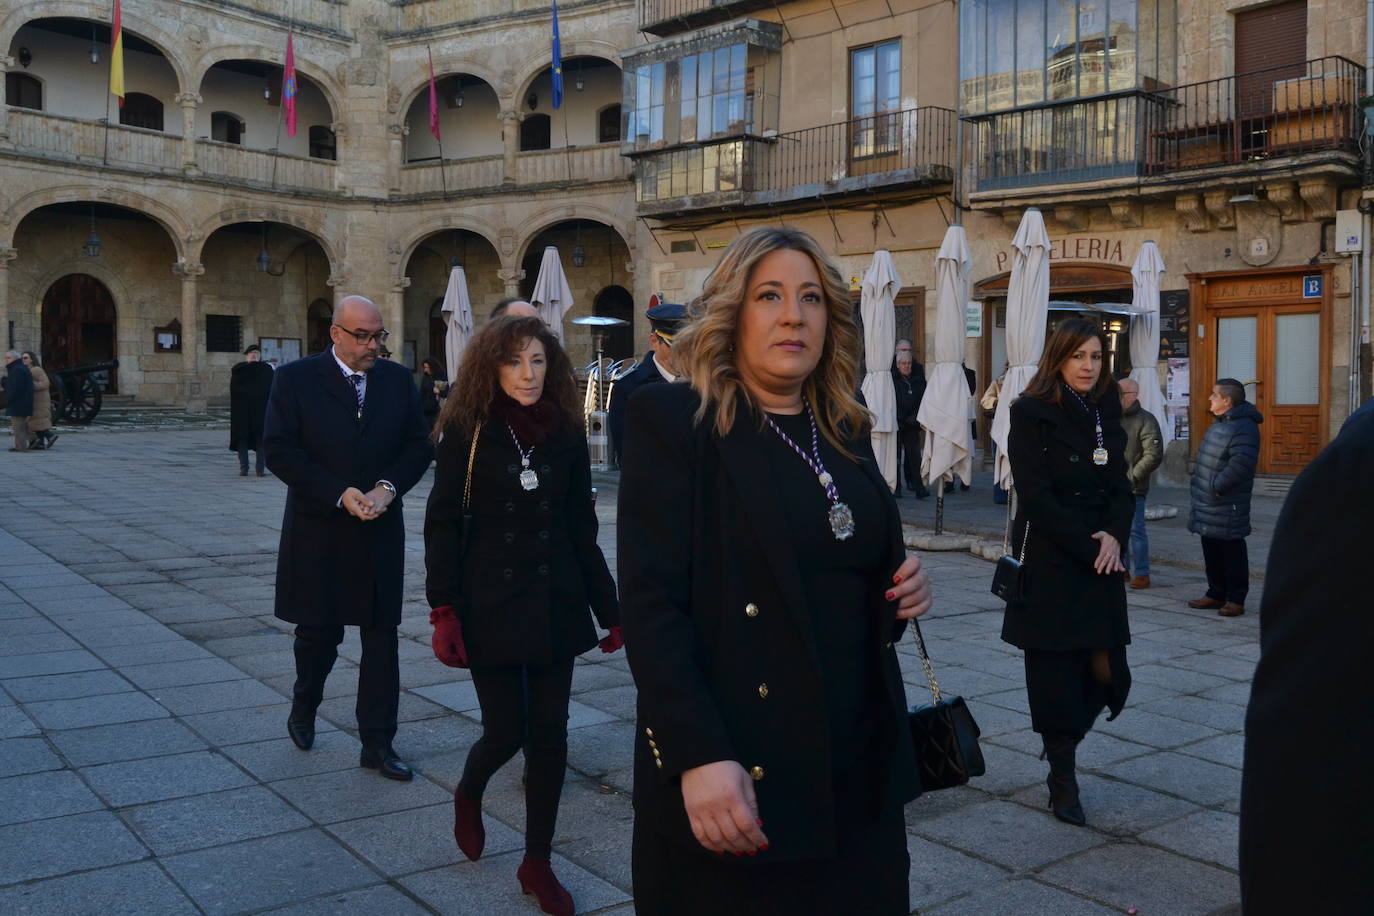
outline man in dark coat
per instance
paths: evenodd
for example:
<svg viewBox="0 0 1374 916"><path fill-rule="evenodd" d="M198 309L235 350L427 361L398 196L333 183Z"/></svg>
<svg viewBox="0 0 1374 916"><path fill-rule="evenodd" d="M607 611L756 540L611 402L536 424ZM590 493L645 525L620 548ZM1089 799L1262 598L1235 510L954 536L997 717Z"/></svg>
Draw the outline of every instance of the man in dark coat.
<svg viewBox="0 0 1374 916"><path fill-rule="evenodd" d="M918 498L927 498L930 492L921 479L921 455L923 431L916 420L927 385L923 366L908 351L897 353L892 373L896 400L896 416L898 424L897 442L899 447L898 486L895 495L900 496L902 479Z"/></svg>
<svg viewBox="0 0 1374 916"><path fill-rule="evenodd" d="M630 396L644 385L677 380L678 374L672 351L672 343L675 335L686 319L686 306L679 304L663 303L644 312L650 323L649 351L634 370L614 383L608 408L608 421L614 462L619 465L625 435L626 411Z"/></svg>
<svg viewBox="0 0 1374 916"><path fill-rule="evenodd" d="M28 417L34 413L34 389L31 371L23 364L20 352L11 350L5 353L6 376L5 387L7 400L6 415L10 417L14 440L14 445L9 451L27 451L30 435L28 427Z"/></svg>
<svg viewBox="0 0 1374 916"><path fill-rule="evenodd" d="M1244 386L1236 379L1224 378L1217 381L1209 398L1209 410L1218 419L1209 427L1200 446L1190 486L1191 508L1188 530L1201 536L1208 587L1204 597L1188 601L1188 606L1199 609L1217 609L1220 616L1241 616L1249 585L1248 553L1245 539L1250 532L1250 506L1260 442L1258 423L1264 422L1261 413L1245 400Z"/></svg>
<svg viewBox="0 0 1374 916"><path fill-rule="evenodd" d="M405 542L401 498L427 470L432 454L415 386L406 367L377 358L387 334L376 306L361 296L347 296L336 306L330 331L332 349L286 365L276 372L268 407L264 443L269 468L288 486L277 572L275 616L296 625L294 646L297 674L287 732L300 749L308 751L314 740L314 717L346 626L359 626L362 647L356 713L363 749L359 764L394 779L410 780L412 771L394 752L399 690L397 631L401 613Z"/></svg>
<svg viewBox="0 0 1374 916"><path fill-rule="evenodd" d="M1374 404L1373 400L1350 417L1340 433L1295 480L1275 526L1261 605L1261 652L1247 713L1240 819L1240 872L1242 903L1246 916L1285 916L1315 909L1332 914L1374 914L1374 795L1369 791L1368 776L1374 749L1374 618L1371 614L1368 581L1369 546L1374 543L1374 491L1367 484L1374 476Z"/></svg>
<svg viewBox="0 0 1374 916"><path fill-rule="evenodd" d="M263 428L274 374L271 366L261 361L261 347L254 343L244 351L245 359L231 369L230 386L231 431L229 449L238 453L241 477L248 474L248 450L255 451L257 477L265 476L265 460L262 445Z"/></svg>

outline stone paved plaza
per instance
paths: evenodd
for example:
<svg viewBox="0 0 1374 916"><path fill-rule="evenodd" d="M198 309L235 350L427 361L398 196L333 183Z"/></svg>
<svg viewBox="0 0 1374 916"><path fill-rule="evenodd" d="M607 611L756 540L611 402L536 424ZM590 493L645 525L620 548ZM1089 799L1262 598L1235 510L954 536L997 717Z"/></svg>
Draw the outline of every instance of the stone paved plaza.
<svg viewBox="0 0 1374 916"><path fill-rule="evenodd" d="M450 794L479 727L476 698L464 671L443 667L430 654L420 534L428 476L407 501L408 554L398 750L418 771L414 783L398 785L358 768L353 716L358 640L350 635L329 685L314 751L298 752L284 734L293 666L289 636L271 614L275 554L285 488L275 479L240 478L223 430L70 432L51 453L0 455L0 850L0 913L361 913L534 914L539 910L515 885L524 821L518 759L496 777L485 799L488 853L478 864L464 861L452 843ZM987 591L992 565L964 553L927 554L938 597L925 629L942 687L966 697L983 730L988 774L967 787L926 795L907 806L913 912L947 915L1138 913L1157 916L1238 912L1236 841L1244 706L1258 649L1258 576L1247 616L1229 620L1182 605L1204 588L1197 568L1156 566L1154 589L1130 595L1135 685L1125 714L1091 734L1080 749L1087 830L1058 823L1048 814L1037 737L1030 731L1020 657L998 639L1001 607ZM577 664L570 715L569 768L555 843L555 868L584 913L630 914L630 777L634 690L624 657L593 652ZM614 482L607 477L601 491L602 542L614 567ZM901 648L911 700L927 695L912 644Z"/></svg>

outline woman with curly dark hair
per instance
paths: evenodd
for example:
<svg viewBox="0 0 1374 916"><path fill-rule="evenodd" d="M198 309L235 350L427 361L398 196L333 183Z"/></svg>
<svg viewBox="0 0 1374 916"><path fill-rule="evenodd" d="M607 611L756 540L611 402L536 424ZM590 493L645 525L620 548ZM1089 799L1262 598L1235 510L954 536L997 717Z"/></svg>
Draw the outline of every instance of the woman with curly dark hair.
<svg viewBox="0 0 1374 916"><path fill-rule="evenodd" d="M589 453L581 426L576 384L570 360L553 334L539 318L503 317L489 323L468 343L457 380L435 426L437 466L425 522L427 589L436 655L447 665L470 667L481 710L483 734L471 749L454 797L456 843L470 861L481 857L485 837L480 800L490 779L524 744L526 751L527 852L517 874L523 892L536 894L544 913L572 915L573 900L551 871L550 854L567 755L567 722L574 658L599 644L592 618L611 633L599 641L603 653L621 648L618 606L612 577L596 540L598 524L592 499Z"/></svg>

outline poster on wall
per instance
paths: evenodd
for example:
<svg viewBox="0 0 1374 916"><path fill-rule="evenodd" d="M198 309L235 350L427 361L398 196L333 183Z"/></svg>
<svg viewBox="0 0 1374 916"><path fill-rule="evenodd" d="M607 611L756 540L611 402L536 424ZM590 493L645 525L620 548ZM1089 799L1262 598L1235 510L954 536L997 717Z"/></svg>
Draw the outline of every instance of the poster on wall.
<svg viewBox="0 0 1374 916"><path fill-rule="evenodd" d="M1174 426L1174 439L1189 439L1190 371L1190 360L1186 358L1171 357L1167 360L1166 403L1169 416Z"/></svg>
<svg viewBox="0 0 1374 916"><path fill-rule="evenodd" d="M1159 359L1163 360L1175 357L1188 357L1190 324L1189 305L1189 290L1162 291L1160 303L1160 344Z"/></svg>

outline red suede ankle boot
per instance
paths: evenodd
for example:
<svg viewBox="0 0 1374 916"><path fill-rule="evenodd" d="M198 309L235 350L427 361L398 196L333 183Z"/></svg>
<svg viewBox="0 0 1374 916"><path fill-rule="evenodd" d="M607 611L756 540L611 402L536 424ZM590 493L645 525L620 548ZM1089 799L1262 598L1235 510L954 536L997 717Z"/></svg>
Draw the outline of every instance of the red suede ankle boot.
<svg viewBox="0 0 1374 916"><path fill-rule="evenodd" d="M516 873L523 893L535 895L542 911L553 916L574 916L575 909L573 900L570 894L561 884L553 873L548 859L538 859L526 855Z"/></svg>
<svg viewBox="0 0 1374 916"><path fill-rule="evenodd" d="M469 860L475 861L480 858L484 848L485 836L480 802L471 800L465 797L459 789L454 790L454 836L457 846Z"/></svg>

